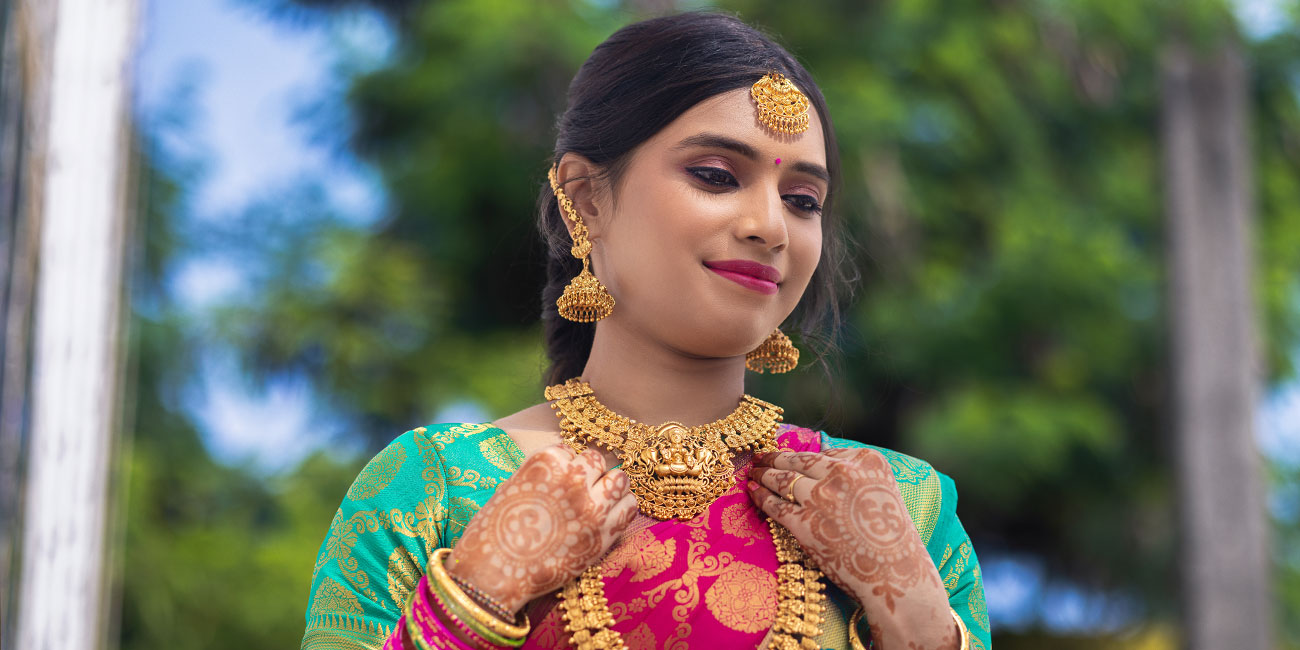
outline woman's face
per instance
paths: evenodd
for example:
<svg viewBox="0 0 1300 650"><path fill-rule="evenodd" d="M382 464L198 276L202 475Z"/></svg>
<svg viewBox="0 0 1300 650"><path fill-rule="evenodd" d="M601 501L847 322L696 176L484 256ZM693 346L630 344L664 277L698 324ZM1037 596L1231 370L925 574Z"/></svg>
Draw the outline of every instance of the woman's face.
<svg viewBox="0 0 1300 650"><path fill-rule="evenodd" d="M808 130L795 136L775 133L759 122L747 87L712 97L691 108L635 150L618 187L593 199L598 213L589 222L595 244L592 256L594 270L618 302L608 323L643 333L687 355L703 357L730 357L744 354L762 341L793 311L808 285L820 257L822 234L820 207L828 191L827 166L822 127L814 110Z"/></svg>

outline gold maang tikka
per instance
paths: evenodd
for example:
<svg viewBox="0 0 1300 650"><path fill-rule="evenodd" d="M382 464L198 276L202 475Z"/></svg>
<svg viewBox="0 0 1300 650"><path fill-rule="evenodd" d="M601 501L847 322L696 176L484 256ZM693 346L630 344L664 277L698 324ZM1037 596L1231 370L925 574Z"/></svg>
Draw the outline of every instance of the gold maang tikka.
<svg viewBox="0 0 1300 650"><path fill-rule="evenodd" d="M582 261L582 271L566 287L556 302L559 315L570 321L584 323L594 322L609 316L616 302L606 288L590 271L589 260L592 244L588 237L588 231L572 202L559 184L554 164L548 171L548 180L559 204L563 216L573 223L571 254Z"/></svg>
<svg viewBox="0 0 1300 650"><path fill-rule="evenodd" d="M757 104L759 122L780 133L791 134L802 133L808 129L810 102L806 95L781 73L773 71L760 78L751 88L751 96Z"/></svg>
<svg viewBox="0 0 1300 650"><path fill-rule="evenodd" d="M771 372L775 374L788 372L797 366L800 352L793 344L790 338L778 328L761 344L746 355L746 368L757 373Z"/></svg>

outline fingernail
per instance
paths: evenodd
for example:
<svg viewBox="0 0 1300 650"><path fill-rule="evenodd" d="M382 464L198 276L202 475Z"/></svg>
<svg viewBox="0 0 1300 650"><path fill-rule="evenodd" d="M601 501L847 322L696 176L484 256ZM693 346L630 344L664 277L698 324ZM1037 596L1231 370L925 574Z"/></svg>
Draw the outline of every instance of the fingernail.
<svg viewBox="0 0 1300 650"><path fill-rule="evenodd" d="M753 490L757 488L758 487L758 483L752 480L748 480L747 482L747 486L749 490Z"/></svg>

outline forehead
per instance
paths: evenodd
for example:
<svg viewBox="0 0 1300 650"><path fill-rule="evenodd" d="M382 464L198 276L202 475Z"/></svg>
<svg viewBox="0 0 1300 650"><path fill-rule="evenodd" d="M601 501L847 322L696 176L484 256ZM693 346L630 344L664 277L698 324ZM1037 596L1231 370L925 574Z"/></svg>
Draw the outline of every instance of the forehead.
<svg viewBox="0 0 1300 650"><path fill-rule="evenodd" d="M750 96L749 86L713 96L690 108L652 138L651 142L659 146L670 147L685 138L704 132L726 136L743 142L755 148L763 157L793 161L800 160L817 164L823 167L827 165L823 128L816 110L809 107L809 128L800 134L784 134L773 131L759 121L757 108Z"/></svg>

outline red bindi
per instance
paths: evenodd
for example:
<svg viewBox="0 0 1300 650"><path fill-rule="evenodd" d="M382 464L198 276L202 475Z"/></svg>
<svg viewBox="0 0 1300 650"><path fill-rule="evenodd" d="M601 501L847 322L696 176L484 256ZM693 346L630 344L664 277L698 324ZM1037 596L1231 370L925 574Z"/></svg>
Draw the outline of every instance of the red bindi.
<svg viewBox="0 0 1300 650"><path fill-rule="evenodd" d="M781 163L781 159L780 158L776 158L775 160L775 164L779 165Z"/></svg>

